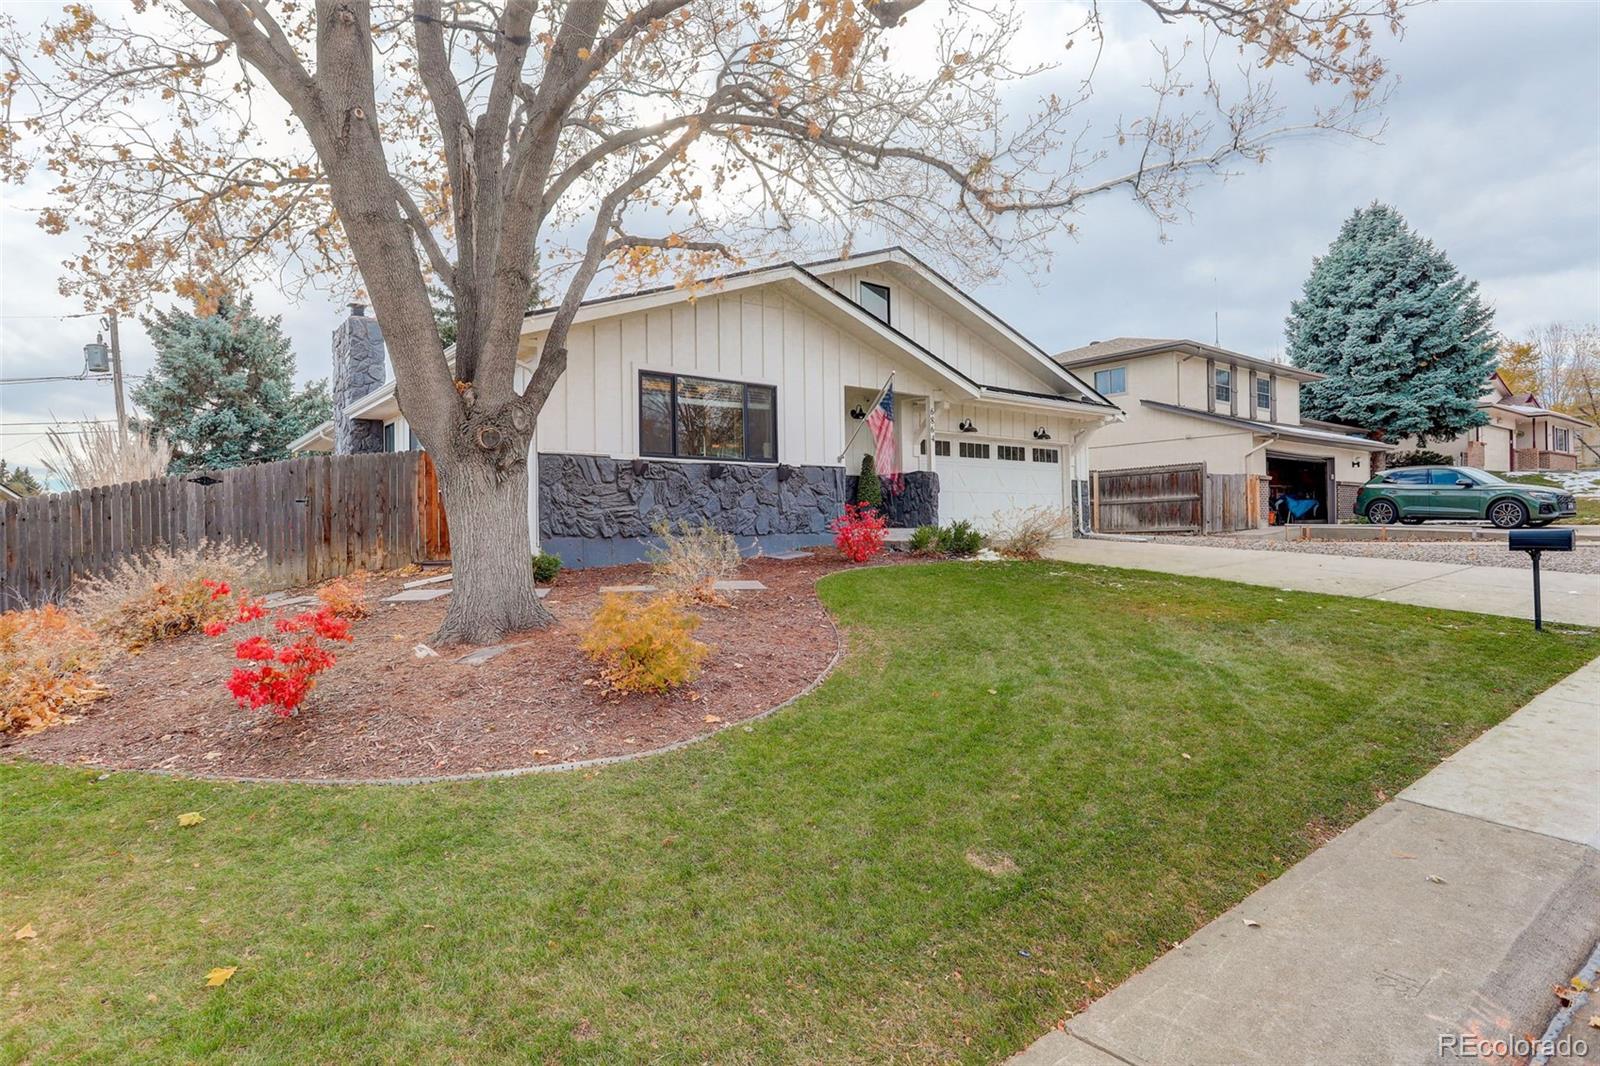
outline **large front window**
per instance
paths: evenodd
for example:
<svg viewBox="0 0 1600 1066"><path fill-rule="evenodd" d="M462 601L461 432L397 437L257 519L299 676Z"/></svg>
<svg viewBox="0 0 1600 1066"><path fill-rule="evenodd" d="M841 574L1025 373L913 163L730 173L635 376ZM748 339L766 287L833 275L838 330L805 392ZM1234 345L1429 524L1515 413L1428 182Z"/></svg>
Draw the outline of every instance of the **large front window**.
<svg viewBox="0 0 1600 1066"><path fill-rule="evenodd" d="M643 455L770 462L777 460L775 387L688 376L643 372L640 377L640 450Z"/></svg>

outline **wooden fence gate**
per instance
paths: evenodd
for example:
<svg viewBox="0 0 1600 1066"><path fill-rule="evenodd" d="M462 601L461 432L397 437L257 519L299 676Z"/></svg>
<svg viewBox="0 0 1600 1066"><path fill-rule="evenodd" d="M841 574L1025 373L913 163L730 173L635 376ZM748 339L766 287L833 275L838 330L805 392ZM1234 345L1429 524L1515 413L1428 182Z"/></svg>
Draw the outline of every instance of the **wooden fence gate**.
<svg viewBox="0 0 1600 1066"><path fill-rule="evenodd" d="M1191 533L1236 531L1257 528L1261 518L1259 475L1229 475L1207 474L1204 463L1094 471L1091 484L1092 529L1102 533Z"/></svg>
<svg viewBox="0 0 1600 1066"><path fill-rule="evenodd" d="M449 556L449 536L433 464L425 452L411 452L311 457L154 479L6 502L0 510L0 611L64 600L74 578L102 573L141 555L229 543L258 550L263 571L255 583L261 590L319 581L361 569L385 569Z"/></svg>
<svg viewBox="0 0 1600 1066"><path fill-rule="evenodd" d="M1206 477L1203 463L1093 472L1091 510L1094 529L1099 532L1154 532L1167 533L1198 532L1203 529Z"/></svg>

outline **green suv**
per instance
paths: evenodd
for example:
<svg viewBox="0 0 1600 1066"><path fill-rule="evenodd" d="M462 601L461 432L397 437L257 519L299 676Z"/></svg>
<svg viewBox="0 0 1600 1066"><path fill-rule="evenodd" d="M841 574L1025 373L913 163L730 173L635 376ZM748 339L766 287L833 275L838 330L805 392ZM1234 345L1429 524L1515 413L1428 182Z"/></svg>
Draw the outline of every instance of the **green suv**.
<svg viewBox="0 0 1600 1066"><path fill-rule="evenodd" d="M1356 501L1355 512L1375 524L1418 523L1430 519L1487 520L1498 528L1507 529L1528 525L1539 526L1576 514L1575 496L1558 490L1508 482L1479 469L1462 467L1417 466L1387 470L1375 476L1362 487Z"/></svg>

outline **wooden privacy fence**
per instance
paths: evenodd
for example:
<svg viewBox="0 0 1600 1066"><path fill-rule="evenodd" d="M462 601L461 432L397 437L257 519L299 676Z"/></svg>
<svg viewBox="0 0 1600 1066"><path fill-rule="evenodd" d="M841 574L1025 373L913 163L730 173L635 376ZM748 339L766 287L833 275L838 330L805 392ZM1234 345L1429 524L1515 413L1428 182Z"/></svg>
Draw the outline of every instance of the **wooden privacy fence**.
<svg viewBox="0 0 1600 1066"><path fill-rule="evenodd" d="M1205 510L1206 476L1203 463L1093 472L1091 510L1094 530L1101 532L1154 532L1167 533L1200 532L1203 528Z"/></svg>
<svg viewBox="0 0 1600 1066"><path fill-rule="evenodd" d="M1203 463L1093 472L1091 507L1093 530L1100 532L1145 533L1174 533L1227 532L1257 528L1261 519L1260 476L1243 474L1208 474Z"/></svg>
<svg viewBox="0 0 1600 1066"><path fill-rule="evenodd" d="M359 455L321 456L173 476L7 502L0 512L0 610L62 601L76 578L103 573L125 561L154 552L174 552L227 542L258 550L263 569L255 584L264 589L318 581L363 569L385 569L449 555L448 531L432 462L423 451Z"/></svg>

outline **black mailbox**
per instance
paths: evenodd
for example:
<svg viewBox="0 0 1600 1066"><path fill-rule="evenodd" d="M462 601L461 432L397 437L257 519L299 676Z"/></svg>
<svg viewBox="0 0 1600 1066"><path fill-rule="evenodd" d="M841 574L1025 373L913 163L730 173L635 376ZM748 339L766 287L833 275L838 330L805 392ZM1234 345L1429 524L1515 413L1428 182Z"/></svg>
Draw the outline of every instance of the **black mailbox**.
<svg viewBox="0 0 1600 1066"><path fill-rule="evenodd" d="M1508 546L1510 550L1531 551L1574 551L1576 531L1570 528L1550 529L1515 529L1508 532Z"/></svg>
<svg viewBox="0 0 1600 1066"><path fill-rule="evenodd" d="M1540 556L1545 551L1571 552L1575 549L1576 531L1570 528L1560 529L1515 529L1508 531L1508 549L1515 551L1524 551L1528 553L1532 564L1534 624L1535 630L1542 630L1542 611L1540 581Z"/></svg>

